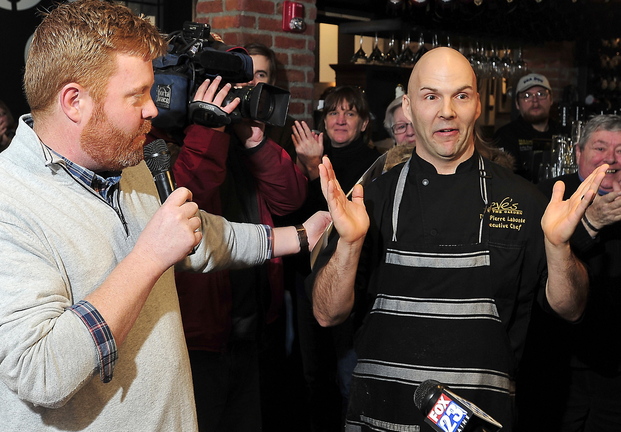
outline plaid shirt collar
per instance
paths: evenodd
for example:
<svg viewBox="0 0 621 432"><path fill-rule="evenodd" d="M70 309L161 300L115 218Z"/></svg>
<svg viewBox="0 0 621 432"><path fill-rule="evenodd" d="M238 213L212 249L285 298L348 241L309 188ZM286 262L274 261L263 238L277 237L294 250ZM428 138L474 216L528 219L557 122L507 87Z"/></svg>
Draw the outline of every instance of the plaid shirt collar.
<svg viewBox="0 0 621 432"><path fill-rule="evenodd" d="M69 174L84 185L93 190L98 194L109 204L114 207L113 202L114 191L116 190L121 178L121 171L109 172L103 172L101 175L87 169L73 162L56 152L40 141L41 145L48 151L51 156L47 159L49 164L53 164L62 161ZM32 128L34 123L32 117L28 117L23 120Z"/></svg>
<svg viewBox="0 0 621 432"><path fill-rule="evenodd" d="M121 178L121 172L106 172L101 175L87 169L77 164L72 162L61 155L57 155L65 161L66 168L71 175L96 192L110 204L112 205L112 196Z"/></svg>

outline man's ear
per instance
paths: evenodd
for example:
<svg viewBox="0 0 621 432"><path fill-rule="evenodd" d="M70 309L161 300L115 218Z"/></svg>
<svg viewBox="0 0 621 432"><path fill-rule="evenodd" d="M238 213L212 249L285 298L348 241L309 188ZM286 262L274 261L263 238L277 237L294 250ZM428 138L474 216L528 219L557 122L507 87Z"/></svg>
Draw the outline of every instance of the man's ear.
<svg viewBox="0 0 621 432"><path fill-rule="evenodd" d="M404 94L402 100L402 106L401 104L403 114L410 123L414 124L413 119L413 117L411 111L411 101L408 95Z"/></svg>
<svg viewBox="0 0 621 432"><path fill-rule="evenodd" d="M91 111L92 98L82 86L76 83L69 83L62 87L59 95L61 111L73 122L78 123L84 120L84 117L86 113Z"/></svg>

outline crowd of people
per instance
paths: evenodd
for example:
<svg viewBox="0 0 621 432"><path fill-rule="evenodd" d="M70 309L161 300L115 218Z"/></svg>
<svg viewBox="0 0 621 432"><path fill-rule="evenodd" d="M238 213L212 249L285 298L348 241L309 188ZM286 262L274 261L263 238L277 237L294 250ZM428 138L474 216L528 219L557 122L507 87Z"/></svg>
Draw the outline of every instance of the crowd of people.
<svg viewBox="0 0 621 432"><path fill-rule="evenodd" d="M151 23L118 3L79 0L53 7L35 30L24 73L24 89L31 112L15 120L7 105L0 100L0 171L5 185L0 192L0 250L6 261L0 272L0 407L6 430L132 430L234 432L295 430L303 432L433 431L412 399L420 384L433 378L502 423L502 431L613 431L621 426L621 359L614 345L620 271L614 261L621 253L621 116L599 114L588 121L575 148L578 172L535 184L531 153L561 131L551 115L554 99L549 80L534 72L520 78L515 89L516 120L498 129L491 140L483 140L476 124L482 110L476 74L465 56L447 46L429 50L414 64L406 92L387 105L383 125L375 124L363 88L341 85L327 90L317 125L288 116L284 127L245 118L229 125L188 124L181 135L150 126L158 111L149 93L154 80L152 61L166 53L167 43ZM260 43L244 46L253 61L253 78L245 83L223 83L220 77L204 79L191 98L230 115L241 101L226 99L232 86L275 85L278 68L274 51ZM177 188L161 203L143 154L144 144L160 138L167 142ZM384 152L372 145L372 130L382 125L394 144ZM540 416L542 405L554 415Z"/></svg>

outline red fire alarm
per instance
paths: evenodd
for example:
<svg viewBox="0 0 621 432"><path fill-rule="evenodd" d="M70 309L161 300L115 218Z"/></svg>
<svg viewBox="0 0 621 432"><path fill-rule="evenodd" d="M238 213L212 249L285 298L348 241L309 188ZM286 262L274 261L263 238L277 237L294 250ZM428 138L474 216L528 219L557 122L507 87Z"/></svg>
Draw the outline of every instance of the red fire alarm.
<svg viewBox="0 0 621 432"><path fill-rule="evenodd" d="M304 20L304 5L300 3L293 1L287 1L289 0L283 2L283 13L282 28L284 31L295 32L303 32L306 27Z"/></svg>

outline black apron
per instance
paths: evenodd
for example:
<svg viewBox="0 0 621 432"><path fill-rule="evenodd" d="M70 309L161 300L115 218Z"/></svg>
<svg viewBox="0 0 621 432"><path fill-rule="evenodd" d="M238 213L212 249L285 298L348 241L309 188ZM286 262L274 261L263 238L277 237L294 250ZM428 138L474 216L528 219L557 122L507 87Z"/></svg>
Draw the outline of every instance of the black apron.
<svg viewBox="0 0 621 432"><path fill-rule="evenodd" d="M413 394L420 383L428 379L434 379L450 387L454 392L476 404L499 421L511 419L513 385L508 371L513 360L508 338L497 311L491 278L489 237L491 178L486 172L484 160L479 156L479 186L481 203L468 205L480 214L477 225L471 227L478 232L476 241L468 244L439 245L428 242L407 243L398 239L399 212L411 160L402 169L396 188L392 213L392 237L385 252L385 261L379 266L381 285L364 327L358 352L359 359L354 375L347 431L375 430L432 431L423 421L424 417L414 405ZM421 223L424 228L434 226L426 211L419 211L419 219L402 223ZM415 173L419 195L423 196L427 180L424 174Z"/></svg>

